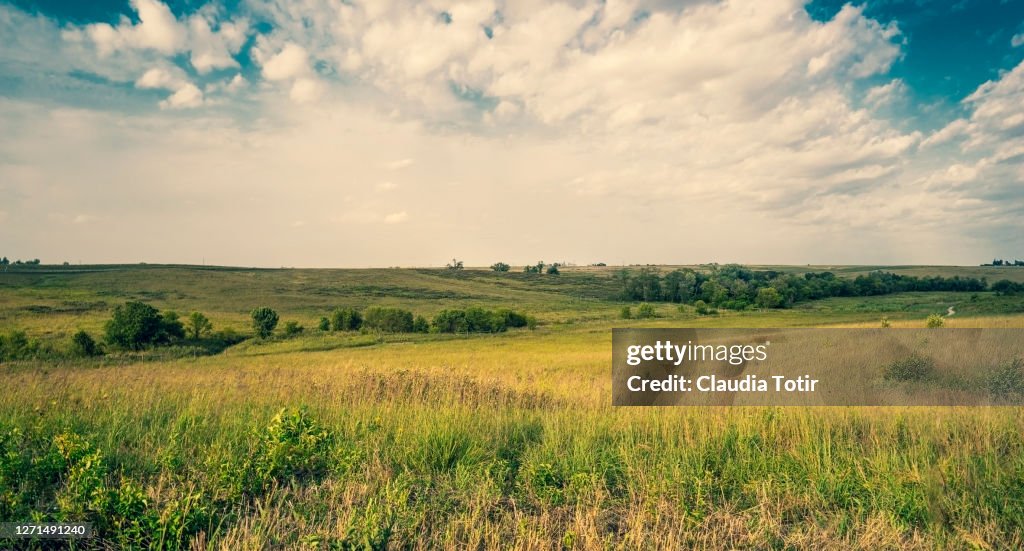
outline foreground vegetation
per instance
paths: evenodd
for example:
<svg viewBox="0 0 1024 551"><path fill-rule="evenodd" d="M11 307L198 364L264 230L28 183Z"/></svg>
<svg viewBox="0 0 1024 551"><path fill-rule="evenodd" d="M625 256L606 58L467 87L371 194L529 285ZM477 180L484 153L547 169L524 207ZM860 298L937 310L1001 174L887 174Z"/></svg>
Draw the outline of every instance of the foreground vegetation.
<svg viewBox="0 0 1024 551"><path fill-rule="evenodd" d="M1019 548L1024 545L1024 411L1018 408L610 408L609 329L614 326L739 326L877 325L883 315L897 326L923 327L929 314L946 314L943 327L1024 326L1019 297L949 292L830 298L783 310L698 313L690 306L651 304L651 318L617 320L625 303L602 295L616 285L611 272L562 269L560 276L381 270L366 278L359 272L281 271L204 271L190 268L145 268L40 276L24 281L0 276L0 330L25 329L29 339L62 344L82 328L99 335L117 303L146 299L161 310L204 311L215 327L249 332L253 305L265 304L311 328L338 309L403 308L434 319L444 311L513 307L538 318L537 329L477 334L307 331L292 338L249 339L213 355L162 356L154 349L93 358L9 362L0 367L0 395L0 520L89 519L105 538L80 543L79 547L256 549L263 548L826 548ZM70 312L74 303L94 306Z"/></svg>

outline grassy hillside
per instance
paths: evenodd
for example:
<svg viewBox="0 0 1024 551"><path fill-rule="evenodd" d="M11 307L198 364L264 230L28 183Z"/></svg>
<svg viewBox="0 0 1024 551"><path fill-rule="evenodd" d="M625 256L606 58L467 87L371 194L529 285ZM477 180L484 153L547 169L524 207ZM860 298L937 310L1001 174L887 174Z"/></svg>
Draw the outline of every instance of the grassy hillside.
<svg viewBox="0 0 1024 551"><path fill-rule="evenodd" d="M114 305L128 299L144 299L163 309L206 311L216 325L246 329L248 310L264 303L309 326L336 306L397 305L426 315L449 306L513 307L540 317L540 328L479 336L316 333L264 342L247 341L214 356L132 361L18 362L0 369L0 521L23 519L33 511L43 519L90 519L104 537L80 548L323 549L443 548L612 549L660 548L843 549L1007 549L1024 547L1024 410L1017 408L611 408L610 403L611 326L746 326L876 325L886 315L897 325L922 326L926 315L955 309L946 326L1024 326L1021 301L988 293L912 293L866 298L839 298L803 303L792 309L697 315L690 309L660 303L654 320L619 320L611 269L565 270L560 277L429 270L262 270L136 266L0 274L0 330L20 328L58 343L79 326L98 331Z"/></svg>

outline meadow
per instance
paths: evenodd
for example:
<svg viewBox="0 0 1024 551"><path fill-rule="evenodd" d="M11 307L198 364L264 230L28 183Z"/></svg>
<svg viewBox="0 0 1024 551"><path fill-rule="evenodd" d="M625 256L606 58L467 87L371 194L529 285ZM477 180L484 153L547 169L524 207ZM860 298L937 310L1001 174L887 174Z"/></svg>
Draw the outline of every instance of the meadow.
<svg viewBox="0 0 1024 551"><path fill-rule="evenodd" d="M217 328L249 333L249 310L266 305L307 328L298 337L245 341L214 355L127 353L89 359L38 359L0 364L0 520L89 520L101 537L72 543L76 549L632 549L729 548L766 549L1012 549L1024 547L1024 408L800 408L770 407L612 408L610 386L611 327L877 327L884 316L896 327L923 327L928 315L949 313L944 327L1023 327L1024 299L990 293L915 293L816 300L785 309L699 315L690 307L656 303L655 318L622 320L611 268L567 268L558 276L464 269L266 270L185 266L71 266L0 272L0 333L17 329L58 350L80 328L98 336L116 304L141 299L163 310L203 311ZM399 306L427 316L454 306L512 307L537 317L540 326L491 335L384 334L316 331L317 320L339 306L361 307ZM915 275L962 275L1024 281L1024 268L895 267ZM47 543L8 540L0 545L45 548ZM843 267L834 273L848 278L869 268Z"/></svg>

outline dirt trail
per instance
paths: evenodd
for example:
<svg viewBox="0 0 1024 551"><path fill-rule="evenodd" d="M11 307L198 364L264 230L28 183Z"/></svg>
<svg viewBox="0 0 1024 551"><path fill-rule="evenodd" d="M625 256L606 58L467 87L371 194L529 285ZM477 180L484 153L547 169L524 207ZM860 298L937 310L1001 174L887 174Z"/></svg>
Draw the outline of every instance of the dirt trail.
<svg viewBox="0 0 1024 551"><path fill-rule="evenodd" d="M953 306L949 306L947 312L946 317L952 316L956 313Z"/></svg>

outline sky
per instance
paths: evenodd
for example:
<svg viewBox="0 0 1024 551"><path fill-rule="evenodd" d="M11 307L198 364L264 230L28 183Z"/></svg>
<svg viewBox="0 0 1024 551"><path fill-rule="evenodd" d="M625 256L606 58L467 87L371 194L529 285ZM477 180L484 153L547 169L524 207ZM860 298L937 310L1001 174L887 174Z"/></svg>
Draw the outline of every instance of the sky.
<svg viewBox="0 0 1024 551"><path fill-rule="evenodd" d="M831 0L544 1L176 0L0 0L0 256L77 263L135 262L308 267L440 266L455 256L469 265L534 262L820 264L978 264L996 257L1024 258L1024 0L877 0L855 5Z"/></svg>

